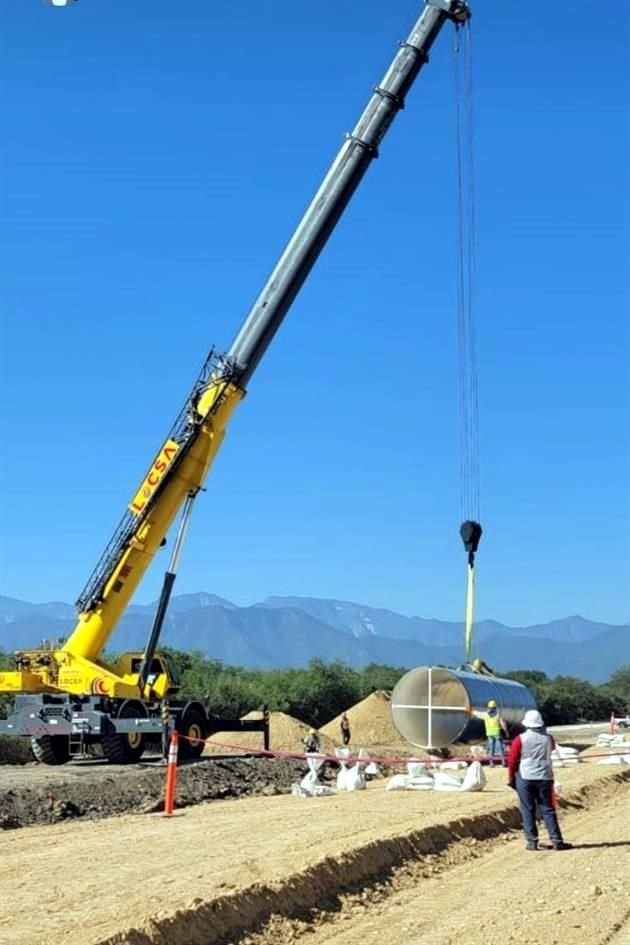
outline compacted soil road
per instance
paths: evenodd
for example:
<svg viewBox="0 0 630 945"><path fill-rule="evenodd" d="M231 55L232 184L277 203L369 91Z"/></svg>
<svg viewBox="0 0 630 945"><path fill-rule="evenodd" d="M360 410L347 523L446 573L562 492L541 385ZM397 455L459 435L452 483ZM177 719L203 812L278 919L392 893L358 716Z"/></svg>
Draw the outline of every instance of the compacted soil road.
<svg viewBox="0 0 630 945"><path fill-rule="evenodd" d="M629 910L630 818L630 768L585 763L558 771L564 799L561 817L566 835L579 846L565 853L524 852L514 794L506 786L504 769L489 770L487 789L480 793L385 792L384 781L371 782L366 791L309 799L285 795L248 797L197 804L168 819L143 812L94 820L82 818L3 831L0 864L0 944L7 945L157 945L281 944L305 938L312 945L330 942L414 945L479 942L496 945L516 940L522 945L601 945L620 933Z"/></svg>

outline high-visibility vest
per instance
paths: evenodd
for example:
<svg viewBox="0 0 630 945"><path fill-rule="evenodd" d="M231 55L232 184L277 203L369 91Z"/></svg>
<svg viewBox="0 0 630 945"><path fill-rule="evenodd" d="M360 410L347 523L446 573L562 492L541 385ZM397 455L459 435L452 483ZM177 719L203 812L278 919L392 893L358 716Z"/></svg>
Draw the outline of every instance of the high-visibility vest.
<svg viewBox="0 0 630 945"><path fill-rule="evenodd" d="M497 737L501 735L501 725L499 712L491 716L487 713L483 714L486 736L489 737Z"/></svg>

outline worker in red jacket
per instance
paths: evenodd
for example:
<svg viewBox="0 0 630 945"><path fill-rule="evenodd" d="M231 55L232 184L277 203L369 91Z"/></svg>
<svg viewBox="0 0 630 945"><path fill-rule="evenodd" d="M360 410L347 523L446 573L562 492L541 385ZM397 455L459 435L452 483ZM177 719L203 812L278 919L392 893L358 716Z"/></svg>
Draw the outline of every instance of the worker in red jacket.
<svg viewBox="0 0 630 945"><path fill-rule="evenodd" d="M508 761L508 785L517 790L527 850L538 851L538 830L536 814L538 808L543 819L554 850L565 850L571 848L571 844L564 842L559 826L554 804L553 789L554 780L551 757L552 750L556 747L554 739L545 729L543 718L538 710L528 710L521 722L526 731L514 739L509 750Z"/></svg>

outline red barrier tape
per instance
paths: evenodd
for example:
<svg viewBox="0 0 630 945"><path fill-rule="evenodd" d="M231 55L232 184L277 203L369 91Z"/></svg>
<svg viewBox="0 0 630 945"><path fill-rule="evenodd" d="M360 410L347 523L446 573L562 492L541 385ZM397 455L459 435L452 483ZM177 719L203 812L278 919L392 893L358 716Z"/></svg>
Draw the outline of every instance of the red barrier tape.
<svg viewBox="0 0 630 945"><path fill-rule="evenodd" d="M356 763L367 764L373 763L390 766L399 765L405 765L410 762L431 765L437 765L449 762L465 762L469 764L474 761L489 762L489 755L472 755L448 758L409 756L405 757L355 756L342 757L323 753L314 753L294 752L279 750L252 749L213 741L211 746L252 755L285 758L293 760L305 760L312 757L332 762L350 764ZM595 758L608 757L615 754L630 754L630 742L628 746L620 746L623 751L617 752L612 749L606 752L589 755L585 758L577 755L578 762L582 763ZM198 744L199 740L180 735L179 737ZM573 756L569 758L559 759L559 761L573 763ZM501 760L501 756L492 756L499 767ZM204 743L209 744L210 739L206 739Z"/></svg>

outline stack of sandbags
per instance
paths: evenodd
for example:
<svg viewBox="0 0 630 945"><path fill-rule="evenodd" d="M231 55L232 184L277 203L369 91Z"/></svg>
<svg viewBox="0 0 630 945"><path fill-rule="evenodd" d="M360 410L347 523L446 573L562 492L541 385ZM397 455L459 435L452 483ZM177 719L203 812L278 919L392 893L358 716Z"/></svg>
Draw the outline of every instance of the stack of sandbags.
<svg viewBox="0 0 630 945"><path fill-rule="evenodd" d="M552 763L554 767L561 767L567 764L579 763L579 753L577 748L570 746L565 746L557 745L551 755Z"/></svg>
<svg viewBox="0 0 630 945"><path fill-rule="evenodd" d="M469 766L463 779L443 771L430 772L423 763L411 762L407 766L407 774L397 774L390 779L386 786L386 790L428 790L458 792L470 792L483 790L486 784L486 777L480 762L474 762Z"/></svg>

